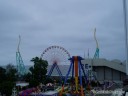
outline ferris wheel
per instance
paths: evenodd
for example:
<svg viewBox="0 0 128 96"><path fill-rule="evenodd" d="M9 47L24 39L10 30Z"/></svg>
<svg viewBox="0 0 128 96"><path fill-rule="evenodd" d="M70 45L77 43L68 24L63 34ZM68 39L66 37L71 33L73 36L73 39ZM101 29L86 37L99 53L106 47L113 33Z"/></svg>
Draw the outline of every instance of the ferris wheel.
<svg viewBox="0 0 128 96"><path fill-rule="evenodd" d="M70 61L68 60L70 57L70 55L68 51L62 47L58 46L51 46L47 48L46 48L41 55L41 58L44 60L48 61L48 64L51 65L52 65L52 66L48 74L48 76L52 76L51 75L53 71L55 67L57 71L58 71L59 75L59 76L63 78L63 77L58 65L65 65L70 64Z"/></svg>

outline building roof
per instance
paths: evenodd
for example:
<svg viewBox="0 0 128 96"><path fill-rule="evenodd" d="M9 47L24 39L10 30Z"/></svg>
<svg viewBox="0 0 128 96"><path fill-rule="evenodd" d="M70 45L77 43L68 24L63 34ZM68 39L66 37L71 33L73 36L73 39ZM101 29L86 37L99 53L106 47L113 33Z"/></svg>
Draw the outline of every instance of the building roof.
<svg viewBox="0 0 128 96"><path fill-rule="evenodd" d="M88 59L82 60L82 64L89 64L93 66L105 66L119 71L126 73L126 71L125 64L124 64L121 62L115 62L115 60L111 61L107 60L103 58L98 58L100 59Z"/></svg>

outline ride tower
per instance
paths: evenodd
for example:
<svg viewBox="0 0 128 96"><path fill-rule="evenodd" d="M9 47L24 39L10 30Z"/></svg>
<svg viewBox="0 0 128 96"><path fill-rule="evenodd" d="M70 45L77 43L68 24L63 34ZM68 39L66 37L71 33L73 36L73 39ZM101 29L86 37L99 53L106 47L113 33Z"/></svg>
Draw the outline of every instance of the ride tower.
<svg viewBox="0 0 128 96"><path fill-rule="evenodd" d="M16 55L16 62L17 66L18 76L19 78L24 75L25 75L26 71L23 60L22 61L22 57L20 53L19 48L21 41L21 37L19 35L19 41L17 50Z"/></svg>
<svg viewBox="0 0 128 96"><path fill-rule="evenodd" d="M70 73L72 70L72 78L71 76L72 81L71 82L73 83L74 82L71 87L70 94L74 96L74 95L77 96L85 96L83 82L84 80L84 84L85 82L88 86L88 81L86 76L84 68L81 62L81 60L84 60L79 56L71 56L73 57L69 59L71 62L68 72L65 78L64 83L62 86L62 87L61 91L60 96L62 96L62 94L63 94L65 90L64 89L66 83ZM83 73L84 76L82 76L82 71Z"/></svg>

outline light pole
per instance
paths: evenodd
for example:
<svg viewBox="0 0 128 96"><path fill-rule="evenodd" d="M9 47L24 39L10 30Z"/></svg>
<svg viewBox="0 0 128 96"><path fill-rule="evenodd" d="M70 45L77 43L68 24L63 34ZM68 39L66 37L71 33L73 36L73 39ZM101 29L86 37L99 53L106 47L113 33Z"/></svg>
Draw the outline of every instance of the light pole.
<svg viewBox="0 0 128 96"><path fill-rule="evenodd" d="M127 74L126 78L128 78L128 40L127 42L128 38L127 34L128 36L127 31L127 13L126 0L123 0L123 4L124 16L124 24L125 36L125 40L126 54L126 76Z"/></svg>

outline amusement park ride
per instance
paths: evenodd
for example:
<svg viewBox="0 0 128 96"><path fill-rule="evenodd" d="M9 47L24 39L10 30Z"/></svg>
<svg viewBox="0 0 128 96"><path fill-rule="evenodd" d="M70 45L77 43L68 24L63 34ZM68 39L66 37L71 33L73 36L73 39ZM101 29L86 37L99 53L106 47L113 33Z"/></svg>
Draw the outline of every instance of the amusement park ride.
<svg viewBox="0 0 128 96"><path fill-rule="evenodd" d="M96 50L94 55L94 59L100 58L99 57L99 47L98 42L96 38L96 27L94 30L94 38L96 42Z"/></svg>
<svg viewBox="0 0 128 96"><path fill-rule="evenodd" d="M41 55L41 58L48 61L48 64L52 65L52 66L48 74L47 73L48 77L51 76L52 73L55 68L56 68L56 69L58 73L61 78L62 81L64 78L61 71L60 70L59 65L69 64L68 58L70 58L70 56L69 52L62 47L58 46L51 46L47 48L46 48Z"/></svg>
<svg viewBox="0 0 128 96"><path fill-rule="evenodd" d="M17 50L16 55L16 61L18 74L19 78L25 74L26 72L23 60L22 59L19 49L20 44L21 40L21 37L19 35L19 41Z"/></svg>
<svg viewBox="0 0 128 96"><path fill-rule="evenodd" d="M92 64L85 64L85 70L87 75L87 79L92 80L94 80L95 79L96 81L96 72L93 71L93 65L92 67L93 63L94 58L95 59L99 59L99 46L98 41L96 37L96 27L94 30L94 37L96 44L96 50L92 60ZM89 48L88 50L88 59L89 57ZM94 76L94 74L95 74L95 75Z"/></svg>
<svg viewBox="0 0 128 96"><path fill-rule="evenodd" d="M67 90L65 90L65 87L70 73L71 71L71 83L70 90L68 90L68 93L69 93L74 96L85 96L86 92L85 93L87 86L90 90L90 83L88 78L89 78L87 74L88 74L87 71L84 70L87 69L83 67L85 67L81 62L82 59L83 61L83 58L79 56L74 56L70 57L70 55L68 51L62 47L58 46L49 46L51 47L46 48L41 55L41 58L44 60L48 61L48 64L52 66L51 67L47 75L48 77L52 75L54 69L56 69L59 75L62 82L63 82L62 85L61 91L59 91L59 96L63 96L62 95L67 92ZM26 73L25 67L19 50L19 46L21 41L20 35L19 37L19 42L16 54L17 68L19 77L20 77ZM99 49L98 42L96 38L96 28L94 31L94 38L96 42L96 49L93 59L95 59L99 58ZM69 65L70 63L70 66L67 73L65 77L63 75L59 67L59 65L66 65L64 64ZM93 71L92 69L91 67L91 71Z"/></svg>
<svg viewBox="0 0 128 96"><path fill-rule="evenodd" d="M84 90L83 81L82 77L84 77L84 80L87 85L88 85L88 82L85 71L84 72L84 68L81 62L82 59L83 61L82 57L78 56L71 56L73 57L69 59L71 62L68 72L65 78L64 83L62 87L62 90L60 95L62 95L64 91L64 87L66 83L70 72L72 71L72 78L71 76L72 80L71 82L72 82L76 83L74 84L76 86L73 86L73 85L72 83L72 88L71 89L70 94L74 95L78 95L79 93L79 96L85 96L84 93L85 95ZM82 76L82 71L83 73L84 76Z"/></svg>
<svg viewBox="0 0 128 96"><path fill-rule="evenodd" d="M48 71L48 76L52 76L51 75L55 67L61 79L64 83L63 84L61 93L63 94L65 90L64 89L66 83L70 73L72 70L72 82L74 82L74 85L76 85L71 87L73 88L72 89L74 88L72 87L75 87L75 89L76 90L70 90L75 93L72 94L82 94L79 96L84 96L83 80L82 77L84 77L84 83L88 84L88 82L84 68L82 64L81 63L82 57L78 56L72 56L72 59L70 56L69 52L62 47L58 46L51 46L47 48L46 48L41 55L41 58L48 61L49 64L52 64L52 66L49 72ZM63 77L62 73L59 68L59 65L64 64L68 64L66 63L70 64L70 66L67 74L65 78ZM83 74L85 76L82 76L82 72ZM68 60L69 62L66 61Z"/></svg>
<svg viewBox="0 0 128 96"><path fill-rule="evenodd" d="M70 92L70 94L74 95L85 96L85 92L84 89L90 86L89 83L90 83L88 78L89 78L87 74L88 74L85 70L84 66L82 65L81 60L83 60L83 58L79 56L72 56L71 58L69 52L62 47L58 46L51 46L47 48L46 48L41 55L41 59L42 57L43 59L48 61L49 64L52 64L52 66L48 74L48 76L52 76L51 75L55 67L58 72L59 76L60 76L62 81L64 82L62 86L61 92L59 96L60 96L64 93L65 93L64 87L65 87L67 80L69 76L70 72L72 72L71 82L74 82L74 85L72 84ZM70 60L70 66L68 70L67 74L64 79L60 70L58 65L62 62L66 63L67 61L65 60ZM93 59L95 59L99 58L99 49L98 42L96 38L96 29L95 27L94 34L94 38L96 42L96 49ZM87 86L83 86L83 80L86 85ZM92 72L91 75L94 75ZM92 69L91 71L93 71Z"/></svg>

